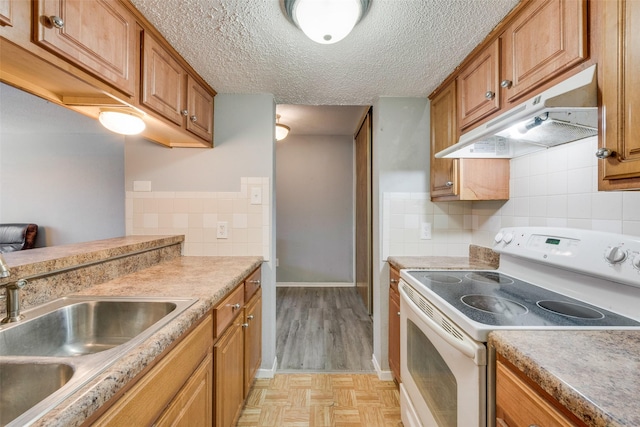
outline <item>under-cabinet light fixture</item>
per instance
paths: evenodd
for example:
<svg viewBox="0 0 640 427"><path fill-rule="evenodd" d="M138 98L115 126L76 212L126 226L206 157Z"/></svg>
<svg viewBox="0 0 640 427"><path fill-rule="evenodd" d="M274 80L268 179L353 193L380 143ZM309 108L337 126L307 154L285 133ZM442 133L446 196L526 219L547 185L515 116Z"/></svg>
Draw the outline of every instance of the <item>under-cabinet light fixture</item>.
<svg viewBox="0 0 640 427"><path fill-rule="evenodd" d="M100 109L99 120L104 127L113 132L125 135L133 135L141 133L145 129L146 125L142 118L142 114L131 110L111 109L105 109Z"/></svg>
<svg viewBox="0 0 640 427"><path fill-rule="evenodd" d="M275 130L276 140L279 141L287 137L289 132L290 132L290 127L280 123L279 121L281 116L282 115L278 114L276 116L276 121Z"/></svg>
<svg viewBox="0 0 640 427"><path fill-rule="evenodd" d="M347 36L368 11L371 0L284 0L285 11L290 20L312 40L321 44L330 44L338 42Z"/></svg>

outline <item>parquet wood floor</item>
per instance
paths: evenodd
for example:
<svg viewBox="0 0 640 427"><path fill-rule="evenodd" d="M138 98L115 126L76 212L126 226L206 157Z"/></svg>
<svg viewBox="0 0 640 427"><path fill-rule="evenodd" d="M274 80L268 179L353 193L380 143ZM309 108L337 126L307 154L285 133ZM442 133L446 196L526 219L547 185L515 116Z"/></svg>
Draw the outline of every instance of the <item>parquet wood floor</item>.
<svg viewBox="0 0 640 427"><path fill-rule="evenodd" d="M271 379L256 379L245 404L237 425L239 427L390 427L402 426L400 415L398 386L392 381L380 381L375 374L301 374L277 374Z"/></svg>

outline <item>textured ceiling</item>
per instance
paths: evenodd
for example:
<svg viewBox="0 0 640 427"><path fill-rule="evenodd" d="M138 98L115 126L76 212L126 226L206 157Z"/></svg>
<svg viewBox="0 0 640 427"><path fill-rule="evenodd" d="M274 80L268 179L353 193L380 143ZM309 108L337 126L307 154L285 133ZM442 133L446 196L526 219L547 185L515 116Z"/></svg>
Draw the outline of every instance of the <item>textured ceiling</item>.
<svg viewBox="0 0 640 427"><path fill-rule="evenodd" d="M516 4L518 0L372 0L369 12L348 37L334 45L321 45L311 41L284 16L282 0L130 0L218 93L272 93L279 104L330 105L370 105L380 96L425 97L438 85Z"/></svg>

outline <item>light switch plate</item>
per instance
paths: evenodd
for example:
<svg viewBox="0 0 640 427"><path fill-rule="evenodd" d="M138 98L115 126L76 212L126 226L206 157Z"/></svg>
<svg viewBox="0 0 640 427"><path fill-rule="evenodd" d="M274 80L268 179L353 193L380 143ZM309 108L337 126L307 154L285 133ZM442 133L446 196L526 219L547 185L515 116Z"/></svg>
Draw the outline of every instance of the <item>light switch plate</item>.
<svg viewBox="0 0 640 427"><path fill-rule="evenodd" d="M262 202L262 191L261 187L251 187L251 193L250 204L255 205L260 205Z"/></svg>

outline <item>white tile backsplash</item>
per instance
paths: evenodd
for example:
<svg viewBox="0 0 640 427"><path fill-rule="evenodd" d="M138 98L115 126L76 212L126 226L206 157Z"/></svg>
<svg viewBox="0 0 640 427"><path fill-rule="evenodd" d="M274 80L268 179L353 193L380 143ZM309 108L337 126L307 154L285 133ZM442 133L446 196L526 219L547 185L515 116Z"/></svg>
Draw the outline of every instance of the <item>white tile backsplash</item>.
<svg viewBox="0 0 640 427"><path fill-rule="evenodd" d="M183 254L187 256L242 256L257 255L269 259L270 214L272 201L268 177L242 177L239 192L126 192L126 235L185 234ZM248 186L254 187L261 186L262 194L262 205L250 205ZM229 224L228 239L217 239L217 225L219 221L225 221Z"/></svg>
<svg viewBox="0 0 640 427"><path fill-rule="evenodd" d="M383 259L390 255L400 256L441 255L467 256L469 243L491 246L496 232L502 227L533 226L566 227L587 229L640 236L640 191L619 191L601 192L597 191L598 163L594 154L597 148L597 137L592 137L511 160L510 199L505 202L430 202L430 193L383 193ZM420 221L433 223L432 240L420 240L414 215L421 211Z"/></svg>

